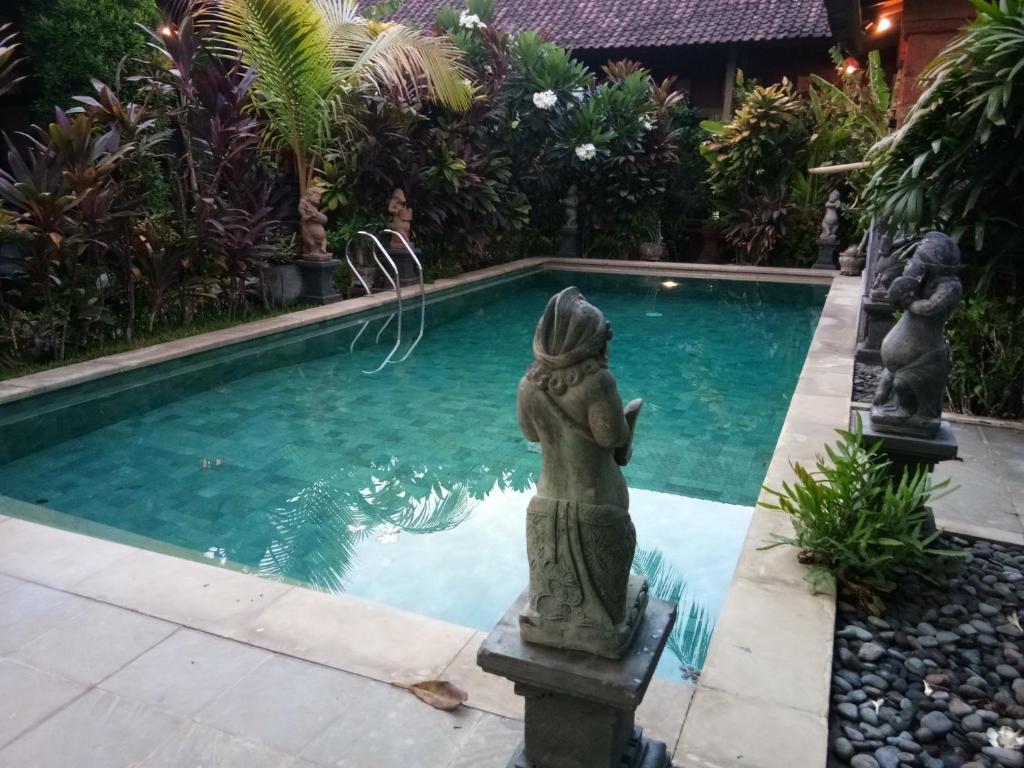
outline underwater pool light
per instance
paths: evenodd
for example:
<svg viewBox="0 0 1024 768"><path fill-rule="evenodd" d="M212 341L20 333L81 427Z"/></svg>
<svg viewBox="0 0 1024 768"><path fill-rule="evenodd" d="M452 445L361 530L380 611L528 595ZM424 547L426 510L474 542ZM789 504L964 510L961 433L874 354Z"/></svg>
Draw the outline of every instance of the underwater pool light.
<svg viewBox="0 0 1024 768"><path fill-rule="evenodd" d="M670 289L678 286L678 282L671 280L666 280L661 283L661 287Z"/></svg>

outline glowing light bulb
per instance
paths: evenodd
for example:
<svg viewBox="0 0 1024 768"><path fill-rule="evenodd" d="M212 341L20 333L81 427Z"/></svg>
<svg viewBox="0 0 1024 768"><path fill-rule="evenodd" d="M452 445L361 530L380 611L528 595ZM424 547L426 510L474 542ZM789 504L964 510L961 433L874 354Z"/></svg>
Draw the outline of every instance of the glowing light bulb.
<svg viewBox="0 0 1024 768"><path fill-rule="evenodd" d="M168 25L163 25L159 30L160 34L165 37L171 37L173 34L173 29Z"/></svg>
<svg viewBox="0 0 1024 768"><path fill-rule="evenodd" d="M893 25L893 22L891 18L886 16L882 16L878 21L877 28L877 33L883 33L891 29Z"/></svg>
<svg viewBox="0 0 1024 768"><path fill-rule="evenodd" d="M662 287L670 289L678 286L677 282L670 280L666 280L661 283Z"/></svg>

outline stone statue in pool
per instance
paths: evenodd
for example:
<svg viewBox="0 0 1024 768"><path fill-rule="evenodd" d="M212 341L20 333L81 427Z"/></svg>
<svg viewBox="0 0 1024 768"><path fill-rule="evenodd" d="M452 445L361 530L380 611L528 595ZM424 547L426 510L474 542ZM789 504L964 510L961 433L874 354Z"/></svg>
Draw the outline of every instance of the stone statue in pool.
<svg viewBox="0 0 1024 768"><path fill-rule="evenodd" d="M529 597L520 617L520 634L526 642L589 653L612 659L624 657L647 604L647 582L630 571L636 545L635 530L628 511L628 491L620 468L630 460L633 433L643 400L634 400L624 407L607 362L611 328L600 310L588 302L576 287L570 287L551 298L537 326L533 342L534 360L519 384L517 401L520 427L528 440L542 444L543 464L536 495L530 502L527 515L527 551L529 563Z"/></svg>
<svg viewBox="0 0 1024 768"><path fill-rule="evenodd" d="M884 369L871 411L871 423L876 430L927 438L935 437L940 427L943 396L951 366L950 351L945 339L945 324L962 299L962 287L957 274L960 268L960 254L956 243L946 235L934 232L926 235L915 247L900 276L893 280L887 296L892 307L903 312L900 318L881 344L881 359Z"/></svg>

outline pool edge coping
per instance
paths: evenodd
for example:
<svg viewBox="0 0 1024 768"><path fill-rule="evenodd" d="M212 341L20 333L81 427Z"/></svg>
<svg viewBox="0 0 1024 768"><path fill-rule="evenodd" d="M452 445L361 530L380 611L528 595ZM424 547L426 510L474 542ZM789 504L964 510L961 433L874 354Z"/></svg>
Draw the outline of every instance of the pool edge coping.
<svg viewBox="0 0 1024 768"><path fill-rule="evenodd" d="M835 602L832 595L811 595L793 552L758 552L769 534L791 534L787 518L755 508L722 609L702 677L695 689L681 686L664 701L682 708L677 737L668 747L690 766L742 765L758 768L819 768L825 763L828 701ZM32 530L40 553L58 551L70 542L76 557L101 563L82 578L69 580L47 573L45 558L32 558L14 571L0 558L0 572L270 650L390 683L409 682L407 669L385 667L363 658L344 659L345 642L333 647L323 638L294 637L293 628L265 633L267 619L289 607L314 624L329 624L328 636L354 624L376 627L402 624L404 642L414 635L444 639L442 650L425 671L439 676L463 659L478 633L474 630L347 595L329 595L291 584L280 584L247 574L0 514L0 531ZM789 461L809 462L849 414L860 279L807 270L773 270L770 275L755 269L710 265L652 264L574 259L535 258L510 263L427 286L427 295L535 267L623 272L712 279L734 279L831 284L779 436L765 482L777 487L788 475ZM0 383L0 403L77 384L85 381L383 306L394 298L388 293L316 308L78 364L65 379L55 375L62 367ZM197 618L189 610L177 615L145 593L111 591L110 584L128 577L137 561L155 558L165 579L177 573L185 586L194 580L193 568L202 568L204 581L223 584L229 592L274 594L265 608L234 624ZM800 685L778 678L778 641L793 634L793 618L784 612L770 612L751 634L746 610L751 602L771 606L781 597L799 608L802 633L826 644L815 653L828 661ZM763 740L765 728L790 730L804 748L798 759L783 752L736 754L737 741L747 743L754 735ZM846 375L847 392L820 391L820 373L835 381ZM504 716L516 716L499 705L474 705L470 706ZM756 678L736 686L736 672L752 668ZM22 391L4 394L4 385ZM171 351L167 346L193 341ZM752 722L751 711L764 715ZM740 590L748 605L739 604ZM121 548L111 560L111 548Z"/></svg>
<svg viewBox="0 0 1024 768"><path fill-rule="evenodd" d="M385 307L397 299L393 290L321 306L298 310L273 317L247 322L221 329L40 371L11 379L0 380L0 405L102 378L265 337ZM618 261L594 259L570 259L554 257L531 257L471 272L425 285L425 296L467 287L515 273L533 269L565 271L575 269L588 272L705 279L747 280L828 285L835 274L820 270L656 262ZM420 296L418 285L405 290L405 297Z"/></svg>

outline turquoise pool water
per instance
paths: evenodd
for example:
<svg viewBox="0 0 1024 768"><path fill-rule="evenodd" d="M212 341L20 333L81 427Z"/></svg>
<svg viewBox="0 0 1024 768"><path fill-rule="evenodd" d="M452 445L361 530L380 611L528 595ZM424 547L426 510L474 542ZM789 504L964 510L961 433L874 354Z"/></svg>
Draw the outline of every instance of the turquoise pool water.
<svg viewBox="0 0 1024 768"><path fill-rule="evenodd" d="M319 326L0 407L0 494L247 567L267 577L294 579L326 590L343 591L479 629L489 629L527 582L523 520L541 457L517 430L515 388L530 359L533 328L549 296L567 285L577 284L614 324L611 361L623 398L645 397L632 462L626 469L640 550L636 561L662 595L681 600L684 614L662 672L676 675L681 667L699 667L826 292L821 286L684 280L667 289L657 279L543 271L428 304L424 338L406 361L369 376L392 347L394 322L376 339L387 314ZM404 339L416 337L419 305L406 310ZM365 319L370 322L350 352Z"/></svg>

